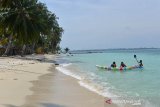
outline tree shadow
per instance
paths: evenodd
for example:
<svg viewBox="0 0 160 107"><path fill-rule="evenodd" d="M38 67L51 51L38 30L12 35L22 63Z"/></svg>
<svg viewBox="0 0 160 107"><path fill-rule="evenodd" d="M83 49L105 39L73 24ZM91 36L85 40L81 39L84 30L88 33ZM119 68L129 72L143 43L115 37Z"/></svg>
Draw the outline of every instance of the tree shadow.
<svg viewBox="0 0 160 107"><path fill-rule="evenodd" d="M40 107L65 107L65 106L57 104L49 103L42 103L41 102ZM10 104L6 104L3 106L8 107L24 107L22 106L15 106ZM37 105L37 107L38 107L38 106Z"/></svg>
<svg viewBox="0 0 160 107"><path fill-rule="evenodd" d="M15 106L10 104L4 104L5 107L17 107L19 106Z"/></svg>
<svg viewBox="0 0 160 107"><path fill-rule="evenodd" d="M48 63L52 63L56 65L59 65L57 61L56 62L55 58L51 59L46 57L43 55L27 55L23 57L19 56L11 56L11 58L19 59L24 60L32 60L41 62L46 63L44 62Z"/></svg>
<svg viewBox="0 0 160 107"><path fill-rule="evenodd" d="M65 106L57 104L47 103L41 103L42 107L65 107Z"/></svg>

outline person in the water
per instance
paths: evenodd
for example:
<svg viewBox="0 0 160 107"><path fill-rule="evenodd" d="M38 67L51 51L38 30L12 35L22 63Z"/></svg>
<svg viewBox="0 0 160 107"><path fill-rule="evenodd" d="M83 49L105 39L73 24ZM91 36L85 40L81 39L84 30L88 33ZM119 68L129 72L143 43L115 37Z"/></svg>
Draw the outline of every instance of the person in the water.
<svg viewBox="0 0 160 107"><path fill-rule="evenodd" d="M113 62L111 65L112 68L116 68L117 66L116 67L116 62Z"/></svg>
<svg viewBox="0 0 160 107"><path fill-rule="evenodd" d="M120 70L122 70L126 68L127 66L123 63L125 62L121 62L120 66Z"/></svg>
<svg viewBox="0 0 160 107"><path fill-rule="evenodd" d="M128 67L123 63L125 62L121 62L121 63L120 67L125 68L123 67Z"/></svg>
<svg viewBox="0 0 160 107"><path fill-rule="evenodd" d="M141 59L138 63L139 63L139 67L143 67L143 64Z"/></svg>

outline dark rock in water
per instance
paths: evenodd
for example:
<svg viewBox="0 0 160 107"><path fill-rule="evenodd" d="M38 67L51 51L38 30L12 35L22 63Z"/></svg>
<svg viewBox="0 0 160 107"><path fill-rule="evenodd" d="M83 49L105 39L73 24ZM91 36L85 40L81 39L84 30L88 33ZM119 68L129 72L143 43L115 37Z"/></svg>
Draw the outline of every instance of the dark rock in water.
<svg viewBox="0 0 160 107"><path fill-rule="evenodd" d="M87 53L91 54L89 53L94 53L90 51L88 52Z"/></svg>
<svg viewBox="0 0 160 107"><path fill-rule="evenodd" d="M57 63L55 63L55 65L60 65Z"/></svg>
<svg viewBox="0 0 160 107"><path fill-rule="evenodd" d="M35 60L42 61L42 59L41 59L37 59Z"/></svg>

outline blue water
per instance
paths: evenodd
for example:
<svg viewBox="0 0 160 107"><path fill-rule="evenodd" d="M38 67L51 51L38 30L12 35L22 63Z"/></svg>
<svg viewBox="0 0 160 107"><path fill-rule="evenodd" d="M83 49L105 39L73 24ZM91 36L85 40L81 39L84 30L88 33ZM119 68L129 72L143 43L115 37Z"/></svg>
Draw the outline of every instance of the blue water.
<svg viewBox="0 0 160 107"><path fill-rule="evenodd" d="M159 103L160 97L160 49L128 49L122 50L124 49L120 49L118 50L100 50L96 51L95 49L93 53L91 52L93 51L80 51L74 52L73 56L66 56L65 58L72 64L68 69L73 73L82 77L84 81L85 82L90 86L100 92L105 96L112 97L119 96L122 98L126 97L125 98L129 97L137 99L142 99L144 104L142 105L146 107L148 107L146 105L154 107L160 107L160 101ZM138 59L139 60L143 60L144 68L143 70L138 69L127 71L122 72L116 71L117 72L111 71L101 70L96 68L95 65L99 65L110 66L113 61L117 62L117 66L119 66L121 61L122 61L128 66L138 65L137 64L137 63L133 56L136 54Z"/></svg>

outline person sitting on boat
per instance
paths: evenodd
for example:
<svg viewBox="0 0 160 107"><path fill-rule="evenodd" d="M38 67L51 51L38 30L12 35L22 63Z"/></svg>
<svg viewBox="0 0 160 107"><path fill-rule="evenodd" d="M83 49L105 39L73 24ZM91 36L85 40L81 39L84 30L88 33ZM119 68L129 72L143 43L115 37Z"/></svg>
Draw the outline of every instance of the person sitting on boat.
<svg viewBox="0 0 160 107"><path fill-rule="evenodd" d="M122 68L127 67L124 63L125 62L121 62L121 63L120 67L124 67Z"/></svg>
<svg viewBox="0 0 160 107"><path fill-rule="evenodd" d="M127 66L123 63L125 62L121 62L120 69L121 70L125 69Z"/></svg>
<svg viewBox="0 0 160 107"><path fill-rule="evenodd" d="M111 64L111 68L116 68L116 62L114 62Z"/></svg>
<svg viewBox="0 0 160 107"><path fill-rule="evenodd" d="M141 59L138 63L139 63L139 67L143 67L143 64Z"/></svg>

